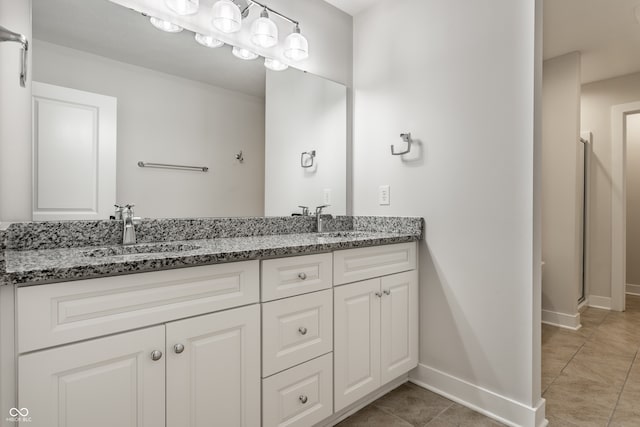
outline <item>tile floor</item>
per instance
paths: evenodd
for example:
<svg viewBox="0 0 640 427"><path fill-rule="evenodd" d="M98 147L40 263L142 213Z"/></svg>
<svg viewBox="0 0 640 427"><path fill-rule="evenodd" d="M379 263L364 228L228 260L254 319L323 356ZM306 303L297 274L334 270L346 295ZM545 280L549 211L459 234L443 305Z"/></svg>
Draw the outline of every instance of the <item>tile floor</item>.
<svg viewBox="0 0 640 427"><path fill-rule="evenodd" d="M452 427L456 426L465 427L491 427L504 425L427 390L410 383L405 383L372 403L343 421L336 426L343 427Z"/></svg>
<svg viewBox="0 0 640 427"><path fill-rule="evenodd" d="M546 325L542 325L542 386L543 396L546 400L546 413L551 427L600 427L604 426L619 427L640 427L640 358L637 353L640 348L640 297L627 296L627 311L623 313L589 308L581 314L582 328L575 332Z"/></svg>

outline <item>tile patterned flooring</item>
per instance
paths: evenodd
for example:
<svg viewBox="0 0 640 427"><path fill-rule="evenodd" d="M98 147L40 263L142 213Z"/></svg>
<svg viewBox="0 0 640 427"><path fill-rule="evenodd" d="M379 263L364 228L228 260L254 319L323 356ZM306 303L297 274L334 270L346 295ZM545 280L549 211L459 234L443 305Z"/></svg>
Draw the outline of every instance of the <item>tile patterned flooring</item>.
<svg viewBox="0 0 640 427"><path fill-rule="evenodd" d="M640 297L627 296L627 309L624 313L588 308L581 315L582 328L576 332L542 324L542 390L546 403L546 415L551 427L636 427L640 425L640 327Z"/></svg>
<svg viewBox="0 0 640 427"><path fill-rule="evenodd" d="M372 403L338 424L339 427L484 427L504 426L502 424L425 389L410 383L405 383Z"/></svg>
<svg viewBox="0 0 640 427"><path fill-rule="evenodd" d="M640 427L640 297L627 295L627 311L623 313L591 308L587 308L581 315L582 328L577 331L572 331L542 324L542 390L546 403L546 416L551 427ZM406 383L382 397L340 423L339 427L470 427L501 426L501 424L436 394L410 383Z"/></svg>

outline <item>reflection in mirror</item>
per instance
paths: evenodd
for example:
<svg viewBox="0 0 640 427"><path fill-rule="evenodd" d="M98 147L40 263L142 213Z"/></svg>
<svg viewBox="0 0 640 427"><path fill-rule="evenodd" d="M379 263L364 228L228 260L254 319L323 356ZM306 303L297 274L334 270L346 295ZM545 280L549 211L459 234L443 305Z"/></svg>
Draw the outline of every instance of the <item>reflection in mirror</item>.
<svg viewBox="0 0 640 427"><path fill-rule="evenodd" d="M262 61L243 61L231 56L231 47L207 48L195 42L193 33L188 31L172 34L156 30L145 16L105 0L33 0L34 137L34 219L85 219L108 218L113 212L113 204L135 203L137 216L150 217L262 216L267 205L269 215L295 213L300 203L320 204L328 196L335 207L329 213L344 214L346 109L338 106L346 102L346 87L291 68L285 72L270 71L267 79ZM284 146L265 146L265 116L278 118L275 123L283 136L296 134L296 140L282 140ZM280 163L277 172L291 178L284 181L271 180L272 169L267 171L266 183L276 182L275 191L267 190L269 200L265 200L265 158L279 157L286 150L286 160ZM319 146L315 174L296 178L300 172L300 153ZM209 170L138 167L139 162L204 167ZM272 73L279 84L268 92L265 111L265 79L270 83ZM270 109L294 104L294 115ZM325 173L335 179L326 182Z"/></svg>

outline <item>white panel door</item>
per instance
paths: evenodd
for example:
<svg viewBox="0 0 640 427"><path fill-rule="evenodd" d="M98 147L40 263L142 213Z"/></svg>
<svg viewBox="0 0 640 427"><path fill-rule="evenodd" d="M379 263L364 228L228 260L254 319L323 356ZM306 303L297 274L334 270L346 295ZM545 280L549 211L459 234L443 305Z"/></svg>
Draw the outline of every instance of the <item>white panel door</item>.
<svg viewBox="0 0 640 427"><path fill-rule="evenodd" d="M381 333L381 366L382 384L387 383L417 366L418 360L418 282L417 271L411 271L382 278Z"/></svg>
<svg viewBox="0 0 640 427"><path fill-rule="evenodd" d="M260 425L260 312L258 304L250 306L174 322L166 324L167 382L167 427L207 427L211 426L230 427L254 427Z"/></svg>
<svg viewBox="0 0 640 427"><path fill-rule="evenodd" d="M152 360L151 353L156 350L164 351L164 325L149 328L19 356L19 408L27 408L31 422L22 424L34 427L152 427L165 426L165 357L161 356L159 360Z"/></svg>
<svg viewBox="0 0 640 427"><path fill-rule="evenodd" d="M116 130L117 98L41 83L33 82L33 220L63 220L108 219L116 199Z"/></svg>
<svg viewBox="0 0 640 427"><path fill-rule="evenodd" d="M380 369L380 279L373 279L339 287L334 289L334 387L335 411L339 411L378 388L381 384Z"/></svg>

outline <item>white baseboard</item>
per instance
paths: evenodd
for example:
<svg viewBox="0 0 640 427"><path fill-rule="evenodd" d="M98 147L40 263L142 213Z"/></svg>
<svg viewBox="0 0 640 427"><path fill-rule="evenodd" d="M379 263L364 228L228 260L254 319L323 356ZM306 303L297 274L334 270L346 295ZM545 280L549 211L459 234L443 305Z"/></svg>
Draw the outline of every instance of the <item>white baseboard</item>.
<svg viewBox="0 0 640 427"><path fill-rule="evenodd" d="M606 297L591 295L589 295L588 299L589 303L589 307L597 308L602 309L611 310L611 297Z"/></svg>
<svg viewBox="0 0 640 427"><path fill-rule="evenodd" d="M585 298L578 306L578 311L581 315L588 307L588 299Z"/></svg>
<svg viewBox="0 0 640 427"><path fill-rule="evenodd" d="M543 309L541 319L542 323L551 325L575 331L581 328L580 312L572 315Z"/></svg>
<svg viewBox="0 0 640 427"><path fill-rule="evenodd" d="M635 295L640 296L640 285L632 284L626 284L626 294Z"/></svg>
<svg viewBox="0 0 640 427"><path fill-rule="evenodd" d="M422 364L419 364L417 368L410 372L408 381L432 391L509 426L518 427L546 427L549 423L545 418L545 400L541 398L536 407L528 406L496 393Z"/></svg>

